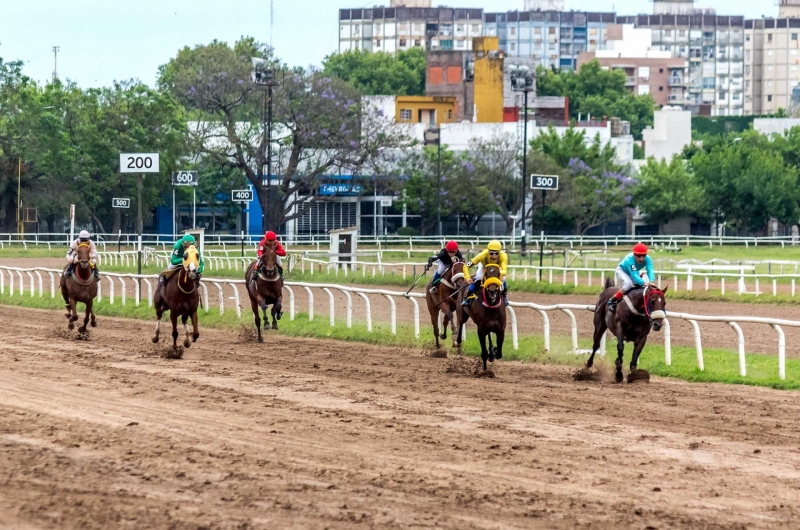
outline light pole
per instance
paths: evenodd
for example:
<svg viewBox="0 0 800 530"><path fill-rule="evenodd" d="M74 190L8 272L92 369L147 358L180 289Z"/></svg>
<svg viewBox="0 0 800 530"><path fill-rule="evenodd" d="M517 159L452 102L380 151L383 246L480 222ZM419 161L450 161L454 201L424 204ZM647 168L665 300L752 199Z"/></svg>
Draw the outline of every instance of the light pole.
<svg viewBox="0 0 800 530"><path fill-rule="evenodd" d="M256 85L265 88L262 112L262 149L266 147L266 157L262 158L261 175L263 180L265 174L264 165L266 165L266 199L262 205L262 231L267 230L270 221L269 214L271 195L271 178L272 174L271 159L272 96L273 88L276 84L275 71L264 58L251 57L253 67L251 78ZM265 185L262 180L261 186Z"/></svg>
<svg viewBox="0 0 800 530"><path fill-rule="evenodd" d="M512 247L513 249L515 243L516 223L521 217L521 215L509 215L509 218L511 218L513 222L512 233Z"/></svg>
<svg viewBox="0 0 800 530"><path fill-rule="evenodd" d="M521 220L521 255L525 255L526 249L525 216L526 182L527 176L527 160L528 100L528 94L535 90L534 81L534 76L530 72L528 68L524 66L514 66L509 66L510 72L511 87L512 91L524 93L523 118L524 122L523 143L523 159L521 185L520 189L521 197L521 208L520 212Z"/></svg>
<svg viewBox="0 0 800 530"><path fill-rule="evenodd" d="M425 145L433 144L434 142L437 146L437 235L442 236L441 205L441 135L441 128L430 128L425 133Z"/></svg>

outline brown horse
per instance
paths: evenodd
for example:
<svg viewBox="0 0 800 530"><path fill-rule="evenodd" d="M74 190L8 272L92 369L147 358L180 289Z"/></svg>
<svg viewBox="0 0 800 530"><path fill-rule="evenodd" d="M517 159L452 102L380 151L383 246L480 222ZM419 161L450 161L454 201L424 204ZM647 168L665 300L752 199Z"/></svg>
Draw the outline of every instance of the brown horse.
<svg viewBox="0 0 800 530"><path fill-rule="evenodd" d="M646 343L650 330L660 331L666 314L665 309L666 303L665 296L668 286L663 289L648 287L643 288L635 287L627 292L614 313L608 312L608 301L617 291L613 279L607 278L605 284L605 289L600 295L595 309L594 322L595 327L592 353L585 365L590 369L604 333L608 329L617 337L617 353L615 379L618 383L623 381L622 365L625 341L635 343L630 366L629 382L637 378L632 377L636 371L640 355Z"/></svg>
<svg viewBox="0 0 800 530"><path fill-rule="evenodd" d="M435 293L431 293L429 289L426 289L426 300L436 341L436 349L440 348L439 338L443 340L447 338L447 327L449 323L454 338L453 347L460 347L460 341L455 340L457 336L455 328L458 314L457 310L463 299L463 288L466 284L463 271L464 263L458 261L445 271L437 285Z"/></svg>
<svg viewBox="0 0 800 530"><path fill-rule="evenodd" d="M96 328L96 321L93 309L93 303L98 291L98 285L93 273L90 263L90 247L88 243L79 243L77 250L77 265L70 274L66 276L66 266L60 282L61 292L68 312L66 316L69 322L68 326L70 330L74 329L74 322L78 320L76 306L78 302L85 303L85 313L84 324L77 330L84 334L87 330L87 324L91 317L91 326Z"/></svg>
<svg viewBox="0 0 800 530"><path fill-rule="evenodd" d="M487 264L484 270L482 285L476 289L476 298L467 306L459 306L459 324L464 323L470 318L475 322L481 347L481 354L484 370L487 370L487 360L492 363L496 359L501 359L506 325L506 311L502 297L502 284L499 265ZM495 333L497 346L492 345L491 333ZM461 326L459 327L457 340L460 344L462 331ZM488 350L486 344L487 337L489 342Z"/></svg>
<svg viewBox="0 0 800 530"><path fill-rule="evenodd" d="M259 306L263 312L264 318L264 330L270 329L270 324L266 312L268 305L272 305L271 311L272 321L272 329L278 330L277 320L282 317L282 297L283 281L280 277L277 262L277 256L274 246L268 244L260 257L249 265L245 275L248 295L250 300L258 335L258 342L263 342L261 327L261 319L259 315Z"/></svg>
<svg viewBox="0 0 800 530"><path fill-rule="evenodd" d="M200 302L198 273L199 263L198 252L195 246L191 245L184 251L182 267L164 272L164 280L160 282L155 292L153 302L157 317L156 330L151 342L158 343L160 335L160 324L164 312L169 311L172 325L173 351L177 351L177 339L179 334L177 330L177 320L181 317L185 332L184 347L188 348L199 338L197 309ZM193 328L191 339L186 321L191 317Z"/></svg>

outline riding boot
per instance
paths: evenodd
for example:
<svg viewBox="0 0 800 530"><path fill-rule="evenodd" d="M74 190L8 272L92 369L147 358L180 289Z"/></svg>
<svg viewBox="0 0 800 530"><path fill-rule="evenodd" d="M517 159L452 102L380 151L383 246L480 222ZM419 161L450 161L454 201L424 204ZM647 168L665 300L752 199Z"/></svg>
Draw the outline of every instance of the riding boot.
<svg viewBox="0 0 800 530"><path fill-rule="evenodd" d="M281 280L281 281L285 281L283 267L279 265L277 265L278 270L279 272L279 276Z"/></svg>
<svg viewBox="0 0 800 530"><path fill-rule="evenodd" d="M436 271L431 282L430 291L431 293L435 293L437 288L437 284L440 278L439 273L440 272Z"/></svg>
<svg viewBox="0 0 800 530"><path fill-rule="evenodd" d="M503 302L505 307L508 307L509 303L507 297L507 290L503 290L502 292Z"/></svg>
<svg viewBox="0 0 800 530"><path fill-rule="evenodd" d="M471 284L470 284L467 295L464 299L462 303L462 306L467 307L471 305L472 300L476 298L476 296L474 292L475 290L475 283Z"/></svg>
<svg viewBox="0 0 800 530"><path fill-rule="evenodd" d="M93 268L93 274L95 278L99 283L100 279L99 271L96 265Z"/></svg>
<svg viewBox="0 0 800 530"><path fill-rule="evenodd" d="M615 294L615 296L611 298L608 302L609 311L612 313L615 313L617 305L622 296L618 297ZM622 294L620 293L622 292L618 293L616 294Z"/></svg>
<svg viewBox="0 0 800 530"><path fill-rule="evenodd" d="M64 276L69 276L73 273L76 266L76 263L73 262L69 264L64 274Z"/></svg>

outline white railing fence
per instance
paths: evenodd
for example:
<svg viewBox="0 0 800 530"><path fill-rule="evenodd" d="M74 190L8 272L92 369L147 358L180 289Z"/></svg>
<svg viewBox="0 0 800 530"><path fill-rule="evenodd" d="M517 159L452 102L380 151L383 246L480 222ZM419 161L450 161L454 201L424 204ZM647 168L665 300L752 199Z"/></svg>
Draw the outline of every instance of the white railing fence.
<svg viewBox="0 0 800 530"><path fill-rule="evenodd" d="M334 326L336 318L336 306L333 291L341 292L346 301L345 325L351 329L353 322L353 294L358 295L364 303L367 330L372 333L373 327L371 304L368 295L378 295L387 300L390 306L390 323L392 335L397 335L397 302L404 299L412 306L414 337L421 339L419 300L426 296L421 293L412 293L329 284L301 282L287 282L284 286L289 295L289 316L292 321L296 318L295 287L304 289L308 297L308 320L314 321L314 289L318 289L328 296L329 325ZM727 323L737 334L740 375L746 376L745 340L739 323L750 323L770 325L778 334L778 374L780 379L786 379L786 341L782 327L800 327L800 321L742 316L711 316L669 312L669 318L686 320L692 327L694 336L698 370L704 371L703 350L699 322L714 322ZM513 350L519 350L519 333L516 311L528 308L542 317L544 351L551 351L550 313L563 313L569 318L572 351L577 354L587 352L578 348L578 326L573 310L594 311L596 306L576 304L560 304L545 306L533 303L510 302L509 311ZM39 268L29 269L0 266L0 294L5 294L6 276L9 280L9 295L25 296L25 276L28 280L30 297L35 297L37 285L39 298L44 296L43 273L49 276L50 298L56 298L56 278L60 276L62 270ZM134 288L136 307L141 303L139 281L146 286L148 307L152 307L153 288L150 281L156 282L158 276L105 273L99 285L98 300L102 300L102 292L107 285L109 302L112 306L115 301L115 284L119 282L121 304L126 305L127 282L131 282ZM217 288L219 313L223 314L225 310L225 287L230 287L237 317L242 318L241 304L237 285L244 285L244 280L205 278L201 284L201 295L204 309L207 314L210 309L207 283ZM670 323L665 318L663 331L666 365L672 365ZM599 353L605 355L605 335Z"/></svg>

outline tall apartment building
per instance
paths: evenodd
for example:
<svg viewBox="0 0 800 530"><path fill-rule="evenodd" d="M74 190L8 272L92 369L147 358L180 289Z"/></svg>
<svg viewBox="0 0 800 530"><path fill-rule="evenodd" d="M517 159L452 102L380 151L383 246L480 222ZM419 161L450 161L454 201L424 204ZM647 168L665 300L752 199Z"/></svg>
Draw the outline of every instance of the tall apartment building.
<svg viewBox="0 0 800 530"><path fill-rule="evenodd" d="M677 0L655 0L654 5L654 15L642 15L627 17L617 17L617 23L632 23L637 27L651 29L653 45L671 53L673 57L683 58L689 60L687 104L700 113L714 115L744 115L744 16L718 16L711 10L693 9L693 1Z"/></svg>
<svg viewBox="0 0 800 530"><path fill-rule="evenodd" d="M615 13L547 11L513 11L505 13L485 13L485 30L487 36L497 36L502 50L510 57L532 57L539 66L572 69L577 67L578 55L583 52L604 49L606 42L606 26L615 22Z"/></svg>
<svg viewBox="0 0 800 530"><path fill-rule="evenodd" d="M382 51L390 53L420 47L426 50L451 50L464 51L472 49L472 38L484 36L483 10L442 7L431 8L431 0L400 0L391 2L388 8L382 7L347 9L339 9L339 51L355 50Z"/></svg>
<svg viewBox="0 0 800 530"><path fill-rule="evenodd" d="M781 0L778 18L766 18L745 21L745 113L758 115L775 113L779 108L788 109L791 105L792 90L800 85L800 17L800 0Z"/></svg>

